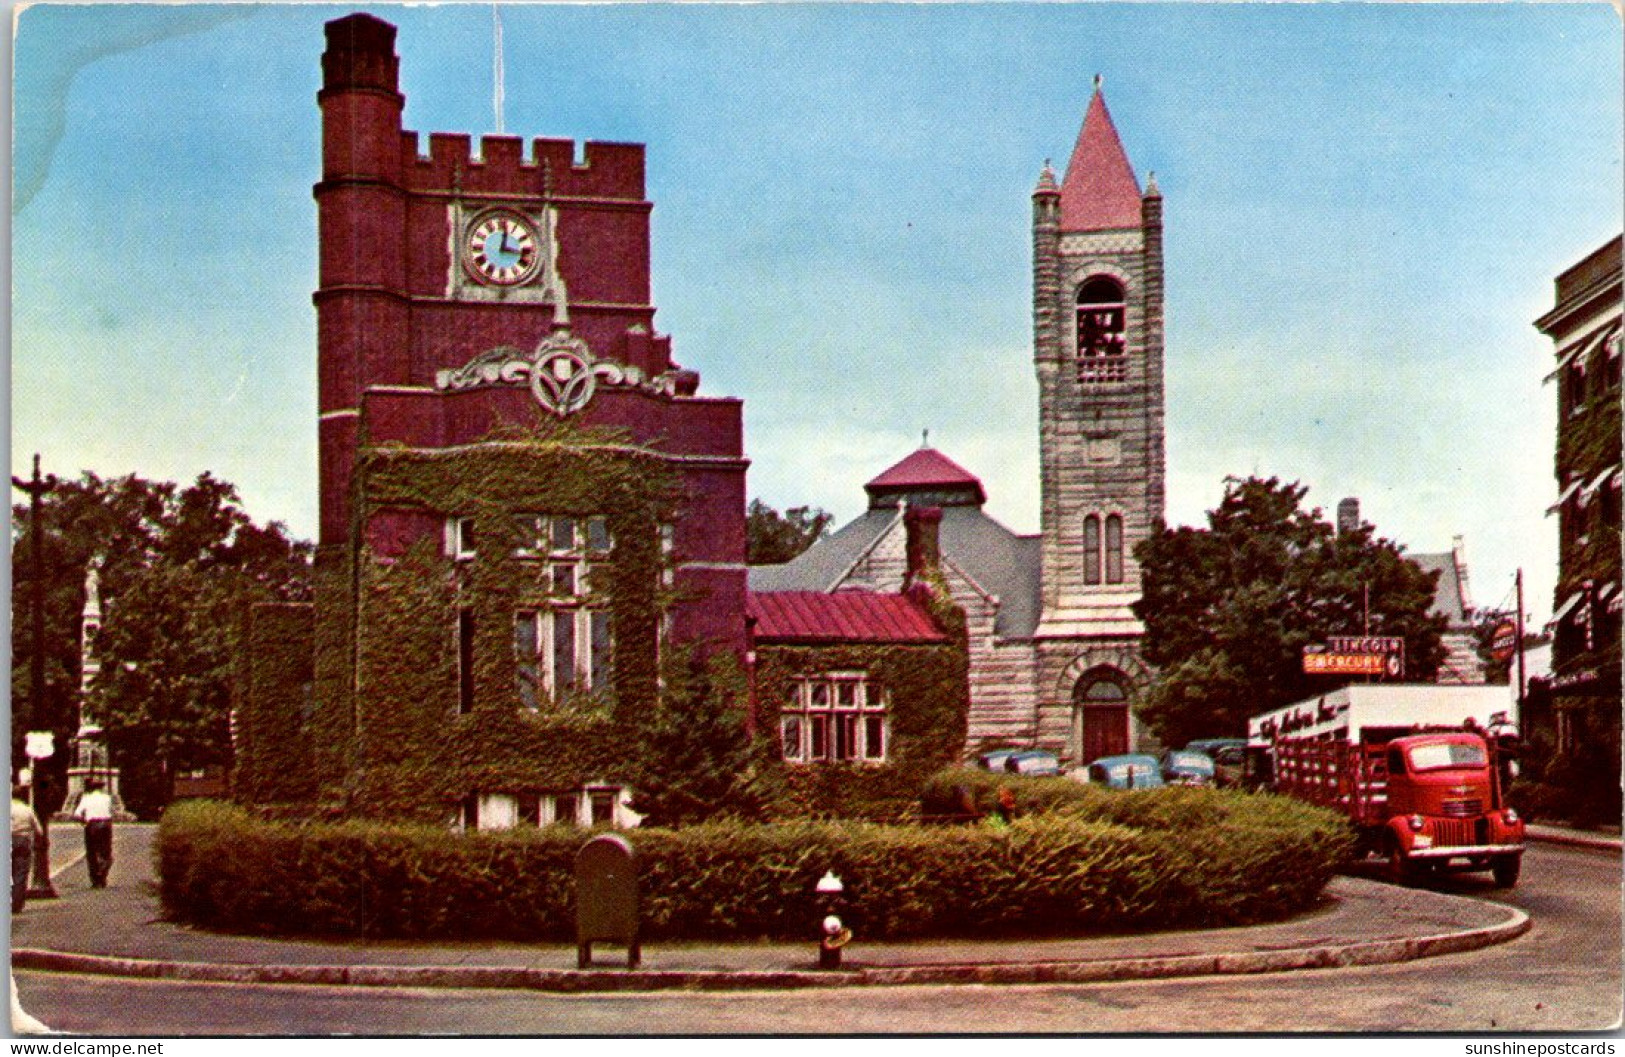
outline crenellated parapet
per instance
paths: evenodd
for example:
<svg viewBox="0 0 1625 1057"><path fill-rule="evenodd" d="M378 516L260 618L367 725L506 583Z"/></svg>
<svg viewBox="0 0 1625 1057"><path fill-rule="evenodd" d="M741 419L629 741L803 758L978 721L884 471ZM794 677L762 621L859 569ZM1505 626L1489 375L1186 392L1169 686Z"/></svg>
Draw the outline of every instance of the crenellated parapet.
<svg viewBox="0 0 1625 1057"><path fill-rule="evenodd" d="M554 200L618 200L645 204L645 149L643 145L589 141L582 145L581 160L577 161L577 145L573 140L539 137L531 140L528 153L521 136L481 136L477 150L470 134L435 132L428 136L428 154L421 153L418 132L402 131L403 183L413 192L496 196L513 195Z"/></svg>

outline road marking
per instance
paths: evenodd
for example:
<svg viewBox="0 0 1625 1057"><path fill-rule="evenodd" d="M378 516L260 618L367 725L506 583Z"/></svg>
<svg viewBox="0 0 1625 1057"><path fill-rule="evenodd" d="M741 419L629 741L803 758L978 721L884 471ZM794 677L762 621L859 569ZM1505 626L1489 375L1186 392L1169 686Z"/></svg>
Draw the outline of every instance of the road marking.
<svg viewBox="0 0 1625 1057"><path fill-rule="evenodd" d="M53 882L59 877L70 869L77 865L85 859L85 853L82 851L68 860L65 864L54 870L50 874L50 878Z"/></svg>

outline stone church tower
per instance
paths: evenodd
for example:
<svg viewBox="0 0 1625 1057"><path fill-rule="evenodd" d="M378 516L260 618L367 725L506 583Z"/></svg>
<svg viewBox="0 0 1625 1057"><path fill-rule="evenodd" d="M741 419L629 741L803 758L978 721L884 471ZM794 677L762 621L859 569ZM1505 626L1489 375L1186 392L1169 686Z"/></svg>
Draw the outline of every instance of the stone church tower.
<svg viewBox="0 0 1625 1057"><path fill-rule="evenodd" d="M1143 195L1106 107L1098 80L1061 185L1047 163L1034 193L1034 357L1040 392L1041 468L1041 617L1034 636L1037 650L1038 741L1077 762L1141 746L1145 736L1134 729L1130 706L1148 674L1137 653L1142 626L1129 609L1139 596L1140 572L1132 551L1164 513L1164 447L1162 198L1151 176Z"/></svg>

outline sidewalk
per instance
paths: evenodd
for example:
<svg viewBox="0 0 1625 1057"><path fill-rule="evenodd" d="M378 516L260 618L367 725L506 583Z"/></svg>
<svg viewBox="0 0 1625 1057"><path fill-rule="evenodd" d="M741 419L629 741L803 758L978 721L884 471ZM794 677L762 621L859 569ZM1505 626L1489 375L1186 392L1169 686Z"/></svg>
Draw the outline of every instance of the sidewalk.
<svg viewBox="0 0 1625 1057"><path fill-rule="evenodd" d="M1526 827L1528 840L1619 853L1622 847L1621 834L1577 829L1552 825L1533 823Z"/></svg>
<svg viewBox="0 0 1625 1057"><path fill-rule="evenodd" d="M560 944L367 942L291 940L213 934L161 921L150 875L152 826L125 825L118 830L115 862L107 889L91 890L74 829L53 827L53 876L60 899L31 902L12 922L12 968L221 982L597 991L811 987L902 984L1075 982L1261 972L1387 963L1470 950L1513 939L1529 929L1529 918L1516 909L1472 899L1344 876L1331 882L1327 906L1290 921L1260 926L1075 939L867 942L856 936L839 971L817 971L815 943L645 943L641 969L626 971L624 950L599 945L591 970L577 970L575 947Z"/></svg>

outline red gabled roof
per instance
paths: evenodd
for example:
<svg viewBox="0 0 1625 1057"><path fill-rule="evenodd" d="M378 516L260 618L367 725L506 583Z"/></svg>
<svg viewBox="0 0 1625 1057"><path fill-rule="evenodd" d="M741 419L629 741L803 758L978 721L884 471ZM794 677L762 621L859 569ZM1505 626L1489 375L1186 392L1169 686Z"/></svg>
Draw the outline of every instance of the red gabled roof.
<svg viewBox="0 0 1625 1057"><path fill-rule="evenodd" d="M1136 178L1106 107L1101 90L1097 87L1091 101L1062 184L1060 230L1065 231L1086 231L1140 227L1142 222L1140 190Z"/></svg>
<svg viewBox="0 0 1625 1057"><path fill-rule="evenodd" d="M758 641L788 643L839 642L941 643L949 638L922 606L906 595L855 591L831 593L808 591L750 592L746 610L755 623L755 637Z"/></svg>
<svg viewBox="0 0 1625 1057"><path fill-rule="evenodd" d="M921 447L867 483L864 488L871 494L920 489L948 489L973 487L985 503L985 492L978 478L934 449Z"/></svg>

